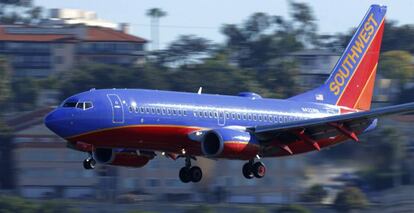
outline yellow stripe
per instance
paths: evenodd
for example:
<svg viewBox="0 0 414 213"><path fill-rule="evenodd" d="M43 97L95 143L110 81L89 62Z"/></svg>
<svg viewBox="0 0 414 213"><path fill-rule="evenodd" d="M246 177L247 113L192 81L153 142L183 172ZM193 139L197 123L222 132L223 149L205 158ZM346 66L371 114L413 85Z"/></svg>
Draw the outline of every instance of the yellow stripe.
<svg viewBox="0 0 414 213"><path fill-rule="evenodd" d="M366 50L363 55L361 59L355 69L346 85L343 90L335 105L337 105L341 99L342 96L346 90L349 84L352 80L356 72L355 72L358 68L371 45L380 29L381 28L383 23L384 23L385 17L384 17L381 22L381 23L378 28L378 29L375 34L373 39L370 42L370 43L366 49Z"/></svg>
<svg viewBox="0 0 414 213"><path fill-rule="evenodd" d="M259 147L261 146L258 144L251 143L244 141L224 141L224 144L229 144L227 143L234 144L240 144L249 145L253 145Z"/></svg>

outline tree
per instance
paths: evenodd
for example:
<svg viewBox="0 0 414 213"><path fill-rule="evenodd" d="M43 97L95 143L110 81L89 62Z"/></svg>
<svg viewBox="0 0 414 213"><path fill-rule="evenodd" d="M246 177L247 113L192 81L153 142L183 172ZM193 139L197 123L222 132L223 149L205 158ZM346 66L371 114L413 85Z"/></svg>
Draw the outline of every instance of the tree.
<svg viewBox="0 0 414 213"><path fill-rule="evenodd" d="M293 19L293 24L297 25L295 28L296 34L299 38L305 45L312 46L318 46L317 25L315 22L315 18L312 9L308 4L291 1L290 2L291 12L291 16Z"/></svg>
<svg viewBox="0 0 414 213"><path fill-rule="evenodd" d="M79 211L68 204L64 202L56 201L48 201L40 203L35 203L18 197L8 196L0 196L0 212L33 213L41 212L44 213L75 213Z"/></svg>
<svg viewBox="0 0 414 213"><path fill-rule="evenodd" d="M407 51L414 55L414 25L405 25L397 26L397 22L392 20L385 20L384 31L382 39L381 50L384 52L397 50L400 51ZM343 50L351 39L357 28L353 28L346 33L342 33L335 35L336 39L333 39L330 46L337 46L333 44L341 44L339 50Z"/></svg>
<svg viewBox="0 0 414 213"><path fill-rule="evenodd" d="M2 57L0 57L0 77L1 75L0 82L0 110L6 109L5 108L5 102L10 96L11 89L10 88L10 81L11 75L10 68L6 59Z"/></svg>
<svg viewBox="0 0 414 213"><path fill-rule="evenodd" d="M38 95L39 89L37 83L34 79L29 78L25 78L21 79L18 79L12 82L12 98L13 108L18 111L22 111L31 110L35 107Z"/></svg>
<svg viewBox="0 0 414 213"><path fill-rule="evenodd" d="M367 207L369 203L365 195L362 191L357 188L353 187L349 187L347 188L346 188L338 194L334 202L334 208L339 212L348 212L354 209L362 209Z"/></svg>
<svg viewBox="0 0 414 213"><path fill-rule="evenodd" d="M384 77L392 79L396 79L400 81L401 90L405 88L406 83L414 76L414 66L412 63L412 57L410 53L405 51L390 51L383 53L381 59L379 63L379 71Z"/></svg>
<svg viewBox="0 0 414 213"><path fill-rule="evenodd" d="M20 23L30 24L37 23L42 17L43 9L37 6L33 6L33 0L0 0L0 24L15 24Z"/></svg>
<svg viewBox="0 0 414 213"><path fill-rule="evenodd" d="M385 127L384 129L378 130L368 138L364 148L365 156L368 156L363 161L367 163L367 168L361 171L361 176L365 184L369 186L373 190L381 190L393 187L401 182L401 160L404 156L404 139L396 129L391 127Z"/></svg>
<svg viewBox="0 0 414 213"><path fill-rule="evenodd" d="M305 202L320 203L328 194L326 190L324 189L322 185L312 185L301 197L301 201Z"/></svg>
<svg viewBox="0 0 414 213"><path fill-rule="evenodd" d="M20 212L35 213L37 209L37 205L36 205L33 203L18 197L5 196L1 196L0 199L0 211L3 212Z"/></svg>
<svg viewBox="0 0 414 213"><path fill-rule="evenodd" d="M310 211L304 207L299 205L287 205L289 206L284 206L279 208L274 211L276 213L310 213Z"/></svg>
<svg viewBox="0 0 414 213"><path fill-rule="evenodd" d="M213 213L215 212L214 209L209 206L205 205L200 205L195 207L194 207L186 211L186 213L188 212L189 213Z"/></svg>
<svg viewBox="0 0 414 213"><path fill-rule="evenodd" d="M253 91L251 85L255 84L249 73L234 66L229 65L225 55L218 55L214 58L210 58L204 61L204 63L195 65L190 67L180 67L180 69L170 74L169 77L173 90L180 91L194 92L201 86L205 92L210 93L234 95L242 91Z"/></svg>
<svg viewBox="0 0 414 213"><path fill-rule="evenodd" d="M89 64L87 65L80 66L66 73L65 76L61 77L58 84L57 84L63 98L67 98L68 96L95 88L99 89L108 88L136 88L159 89L170 89L169 83L166 79L166 72L163 72L157 68L150 65L147 65L141 68L127 68L115 65L97 64Z"/></svg>
<svg viewBox="0 0 414 213"><path fill-rule="evenodd" d="M171 43L165 50L156 52L156 63L162 66L169 66L176 67L189 64L200 63L202 59L211 56L212 52L216 49L216 45L211 42L210 40L192 35L182 35L176 40Z"/></svg>

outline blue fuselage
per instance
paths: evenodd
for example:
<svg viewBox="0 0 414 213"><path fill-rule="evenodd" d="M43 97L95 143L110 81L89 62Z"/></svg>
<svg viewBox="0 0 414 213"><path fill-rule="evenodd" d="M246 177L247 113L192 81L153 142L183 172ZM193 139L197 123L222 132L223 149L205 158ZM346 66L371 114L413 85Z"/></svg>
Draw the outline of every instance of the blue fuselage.
<svg viewBox="0 0 414 213"><path fill-rule="evenodd" d="M173 125L206 128L215 128L227 126L248 127L259 125L279 124L306 119L330 116L341 114L338 106L314 103L262 98L254 94L245 93L244 97L164 91L133 89L107 89L105 90L93 90L75 95L67 99L45 119L46 125L63 138L68 138L95 131L111 128L134 125ZM82 107L82 103L89 103L89 108Z"/></svg>

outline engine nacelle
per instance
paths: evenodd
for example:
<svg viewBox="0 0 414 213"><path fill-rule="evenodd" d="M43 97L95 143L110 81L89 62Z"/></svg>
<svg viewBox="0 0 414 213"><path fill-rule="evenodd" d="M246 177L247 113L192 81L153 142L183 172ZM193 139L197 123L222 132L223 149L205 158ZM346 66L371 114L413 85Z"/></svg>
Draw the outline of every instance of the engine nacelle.
<svg viewBox="0 0 414 213"><path fill-rule="evenodd" d="M142 167L146 165L150 159L149 157L141 155L138 155L136 151L118 151L114 149L106 148L97 148L93 153L94 158L97 162L105 164L120 166L133 167Z"/></svg>
<svg viewBox="0 0 414 213"><path fill-rule="evenodd" d="M215 129L207 131L204 135L201 142L202 153L208 157L217 157L233 159L238 159L247 160L251 159L256 156L259 152L259 145L255 137L248 132L222 128L220 129Z"/></svg>

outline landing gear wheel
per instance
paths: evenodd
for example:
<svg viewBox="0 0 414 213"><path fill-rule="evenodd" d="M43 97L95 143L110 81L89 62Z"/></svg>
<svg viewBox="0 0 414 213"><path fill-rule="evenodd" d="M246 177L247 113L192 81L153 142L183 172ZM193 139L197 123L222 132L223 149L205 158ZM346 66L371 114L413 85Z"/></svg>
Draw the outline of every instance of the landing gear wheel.
<svg viewBox="0 0 414 213"><path fill-rule="evenodd" d="M262 178L264 177L266 172L266 168L264 164L261 162L256 162L255 164L254 162L252 169L253 175L257 178Z"/></svg>
<svg viewBox="0 0 414 213"><path fill-rule="evenodd" d="M96 164L96 161L92 158L88 158L83 161L83 165L84 169L91 170L89 169L94 169Z"/></svg>
<svg viewBox="0 0 414 213"><path fill-rule="evenodd" d="M191 181L190 170L188 167L182 167L179 172L179 176L180 180L184 183L187 183Z"/></svg>
<svg viewBox="0 0 414 213"><path fill-rule="evenodd" d="M242 169L243 176L247 179L251 179L255 176L254 175L252 171L252 167L253 167L252 163L248 162L249 163L245 163Z"/></svg>
<svg viewBox="0 0 414 213"><path fill-rule="evenodd" d="M196 166L192 167L189 171L189 176L191 177L191 181L195 183L199 182L202 178L202 171L200 167Z"/></svg>

